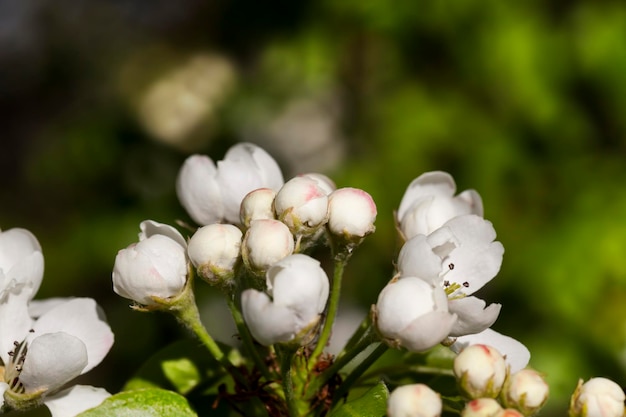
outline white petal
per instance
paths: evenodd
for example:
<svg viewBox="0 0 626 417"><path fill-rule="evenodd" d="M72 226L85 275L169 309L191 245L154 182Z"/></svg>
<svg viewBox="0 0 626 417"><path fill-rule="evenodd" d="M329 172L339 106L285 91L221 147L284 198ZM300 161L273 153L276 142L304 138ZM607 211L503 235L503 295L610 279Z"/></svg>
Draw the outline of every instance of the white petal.
<svg viewBox="0 0 626 417"><path fill-rule="evenodd" d="M397 213L397 218L401 221L407 211L413 204L416 200L425 196L438 196L436 195L452 196L456 190L456 186L454 180L450 174L440 171L435 171L422 174L410 183L400 203Z"/></svg>
<svg viewBox="0 0 626 417"><path fill-rule="evenodd" d="M5 284L12 285L29 285L33 288L31 299L36 294L41 284L44 272L44 260L41 252L34 252L17 261L10 270L5 272ZM2 289L0 289L0 298L2 295Z"/></svg>
<svg viewBox="0 0 626 417"><path fill-rule="evenodd" d="M44 334L33 339L29 344L22 371L19 378L28 393L42 388L51 391L55 390L79 375L88 363L87 350L81 339L63 332Z"/></svg>
<svg viewBox="0 0 626 417"><path fill-rule="evenodd" d="M491 304L486 308L485 301L476 297L466 297L449 301L449 312L457 314L458 318L457 322L450 332L451 337L463 336L464 335L478 333L490 327L496 320L499 314L501 308L501 304Z"/></svg>
<svg viewBox="0 0 626 417"><path fill-rule="evenodd" d="M412 322L398 334L398 338L401 342L402 346L411 351L419 352L427 350L442 342L448 335L457 318L456 315L443 311L433 311L419 317Z"/></svg>
<svg viewBox="0 0 626 417"><path fill-rule="evenodd" d="M444 262L455 266L445 275L445 279L452 283L457 283L462 286L459 292L469 295L474 293L496 276L500 269L504 252L504 248L500 242L493 242L487 245L477 246L462 246L451 252L450 256L446 258Z"/></svg>
<svg viewBox="0 0 626 417"><path fill-rule="evenodd" d="M217 180L217 169L214 163L209 157L202 155L192 155L185 160L178 174L176 182L176 190L179 201L193 220L200 225L205 225L220 222L224 215L224 209L220 189Z"/></svg>
<svg viewBox="0 0 626 417"><path fill-rule="evenodd" d="M454 344L450 346L453 351L458 353L464 348L469 345L482 344L488 345L495 348L504 356L507 363L510 367L510 372L513 373L525 368L530 359L530 351L520 342L511 337L501 334L491 329L487 329L479 333L459 337Z"/></svg>
<svg viewBox="0 0 626 417"><path fill-rule="evenodd" d="M5 364L10 360L8 353L14 349L14 342L20 342L24 340L33 325L33 321L30 316L28 310L28 302L32 297L32 289L28 287L23 287L19 288L15 288L8 292L4 300L0 305L0 357Z"/></svg>
<svg viewBox="0 0 626 417"><path fill-rule="evenodd" d="M35 319L41 316L50 310L57 306L67 302L75 298L73 297L55 297L51 298L30 301L28 307L28 311L31 317Z"/></svg>
<svg viewBox="0 0 626 417"><path fill-rule="evenodd" d="M471 190L466 190L460 193L454 198L461 200L471 208L471 213L482 217L484 216L484 211L483 206L482 199L477 191L470 189Z"/></svg>
<svg viewBox="0 0 626 417"><path fill-rule="evenodd" d="M418 277L433 284L439 283L442 270L442 259L434 253L430 245L426 240L426 236L422 235L417 235L406 242L401 249L398 258L398 270L401 275Z"/></svg>
<svg viewBox="0 0 626 417"><path fill-rule="evenodd" d="M83 385L75 385L75 386L46 397L44 403L50 411L53 417L73 417L83 412L99 405L107 398L111 396L105 389Z"/></svg>
<svg viewBox="0 0 626 417"><path fill-rule="evenodd" d="M9 388L8 384L1 380L0 381L0 411L4 405L4 394Z"/></svg>
<svg viewBox="0 0 626 417"><path fill-rule="evenodd" d="M159 223L152 220L145 220L140 223L140 230L139 239L140 241L148 238L154 235L163 235L173 240L179 244L184 248L188 247L185 239L179 231L172 226L167 224Z"/></svg>
<svg viewBox="0 0 626 417"><path fill-rule="evenodd" d="M52 309L38 319L33 327L32 337L36 337L47 333L64 332L76 337L84 343L88 356L88 364L83 368L83 373L87 372L101 362L112 346L114 337L101 309L92 298L76 298Z"/></svg>
<svg viewBox="0 0 626 417"><path fill-rule="evenodd" d="M242 312L246 323L253 337L262 345L268 346L278 342L285 342L294 338L297 333L295 315L287 307L274 305L265 293L251 289L247 289L242 294Z"/></svg>

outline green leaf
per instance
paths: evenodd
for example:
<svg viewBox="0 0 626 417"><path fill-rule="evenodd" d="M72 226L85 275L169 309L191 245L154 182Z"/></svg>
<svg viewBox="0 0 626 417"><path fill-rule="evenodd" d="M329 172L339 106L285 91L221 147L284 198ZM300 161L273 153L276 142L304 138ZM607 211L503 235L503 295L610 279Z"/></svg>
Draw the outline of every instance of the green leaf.
<svg viewBox="0 0 626 417"><path fill-rule="evenodd" d="M174 343L159 351L145 362L138 371L124 386L123 391L145 388L161 388L174 390L182 395L186 395L196 388L211 388L207 392L216 391L217 385L227 381L225 373L218 364L204 348L196 340L183 340ZM221 346L226 354L235 354L234 349L226 346Z"/></svg>
<svg viewBox="0 0 626 417"><path fill-rule="evenodd" d="M360 397L346 403L333 411L330 415L330 417L380 417L386 415L386 409L389 392L386 386L382 381L377 384Z"/></svg>
<svg viewBox="0 0 626 417"><path fill-rule="evenodd" d="M190 417L197 417L197 414L193 411L184 397L174 392L161 389L145 389L121 392L106 399L102 404L97 407L81 413L78 417Z"/></svg>

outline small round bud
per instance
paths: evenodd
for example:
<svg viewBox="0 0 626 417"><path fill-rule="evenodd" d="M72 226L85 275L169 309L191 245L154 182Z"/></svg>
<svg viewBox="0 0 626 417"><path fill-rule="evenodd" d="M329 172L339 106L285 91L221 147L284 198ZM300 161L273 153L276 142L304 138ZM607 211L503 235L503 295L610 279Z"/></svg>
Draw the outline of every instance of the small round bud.
<svg viewBox="0 0 626 417"><path fill-rule="evenodd" d="M549 393L549 386L541 374L535 370L526 368L509 375L502 390L501 397L503 404L507 407L516 409L520 411L525 415L532 415L539 411L548 399Z"/></svg>
<svg viewBox="0 0 626 417"><path fill-rule="evenodd" d="M241 222L246 228L250 227L251 222L255 220L266 219L275 219L275 215L273 206L276 193L274 190L267 188L259 188L248 193L244 198L241 204L240 211L240 218Z"/></svg>
<svg viewBox="0 0 626 417"><path fill-rule="evenodd" d="M442 411L442 401L440 395L425 384L412 384L398 387L390 394L387 404L387 415L390 417L437 417L441 415Z"/></svg>
<svg viewBox="0 0 626 417"><path fill-rule="evenodd" d="M314 179L303 177L294 177L283 185L283 186L278 192L274 201L274 207L278 218L287 225L294 235L308 235L314 233L318 228L326 223L328 219L328 197L323 189L319 187Z"/></svg>
<svg viewBox="0 0 626 417"><path fill-rule="evenodd" d="M329 229L334 235L342 236L349 240L359 239L374 232L375 228L374 224L377 214L377 208L371 196L366 192L362 190L354 188L341 188L331 193L329 197L329 219L328 223Z"/></svg>
<svg viewBox="0 0 626 417"><path fill-rule="evenodd" d="M285 224L277 220L265 219L252 222L244 237L242 245L242 254L243 260L247 268L257 274L263 274L272 265L278 261L293 253L295 245L294 238L289 229Z"/></svg>
<svg viewBox="0 0 626 417"><path fill-rule="evenodd" d="M230 224L213 224L199 228L190 239L188 245L188 255L193 265L197 268L199 276L205 280L210 284L224 283L224 280L230 280L234 275L234 271L236 263L240 256L240 251L242 236L241 230L235 226Z"/></svg>
<svg viewBox="0 0 626 417"><path fill-rule="evenodd" d="M494 417L501 413L503 409L502 408L498 401L493 398L479 398L468 402L465 406L461 413L461 417Z"/></svg>
<svg viewBox="0 0 626 417"><path fill-rule="evenodd" d="M497 415L496 413L495 417L524 417L526 416L519 411L515 409L509 408L501 410Z"/></svg>
<svg viewBox="0 0 626 417"><path fill-rule="evenodd" d="M461 351L455 359L453 370L456 376L461 391L469 398L476 398L487 397L494 398L498 396L504 383L506 376L506 364L504 359L498 351L490 346L482 344L475 344L467 347Z"/></svg>
<svg viewBox="0 0 626 417"><path fill-rule="evenodd" d="M580 379L577 387L571 398L569 413L569 417L623 417L625 412L624 402L626 398L623 390L618 384L609 379L600 377L596 377L589 380L583 384Z"/></svg>

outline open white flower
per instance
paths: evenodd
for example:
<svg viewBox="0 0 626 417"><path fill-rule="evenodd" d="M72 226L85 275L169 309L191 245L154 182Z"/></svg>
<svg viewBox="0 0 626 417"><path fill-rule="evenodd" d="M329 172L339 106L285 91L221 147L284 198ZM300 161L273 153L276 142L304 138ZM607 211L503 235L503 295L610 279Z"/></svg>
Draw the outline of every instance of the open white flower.
<svg viewBox="0 0 626 417"><path fill-rule="evenodd" d="M491 223L476 215L464 215L453 218L429 235L417 235L406 242L401 249L398 259L399 276L414 276L446 289L449 297L449 311L458 315L458 319L450 334L453 337L480 332L492 325L498 317L501 308L501 304L491 304L487 307L484 301L471 295L496 276L500 268L504 249L500 242L494 241L496 234Z"/></svg>
<svg viewBox="0 0 626 417"><path fill-rule="evenodd" d="M405 239L409 239L414 236L420 234L427 235L440 227L449 220L459 215L474 214L483 217L483 207L480 195L474 190L466 190L455 197L456 185L451 175L440 171L434 171L422 174L410 183L402 199L396 214L397 223Z"/></svg>
<svg viewBox="0 0 626 417"><path fill-rule="evenodd" d="M0 302L6 297L11 288L17 287L28 286L31 288L30 295L30 300L35 295L42 281L44 268L44 261L40 244L36 238L30 231L20 228L14 228L4 231L0 231Z"/></svg>
<svg viewBox="0 0 626 417"><path fill-rule="evenodd" d="M197 224L204 225L225 221L234 224L240 224L240 206L243 199L249 192L259 188L269 188L278 192L284 181L280 168L274 159L263 149L251 143L239 143L229 149L222 160L215 164L211 158L201 155L192 155L185 161L178 174L176 185L176 189L179 200L190 216Z"/></svg>
<svg viewBox="0 0 626 417"><path fill-rule="evenodd" d="M114 337L102 311L93 299L85 298L68 299L64 302L48 304L40 318L31 319L19 295L14 293L0 305L0 326L3 330L1 342L3 347L0 355L3 365L3 395L0 401L15 409L25 408L52 400L51 410L54 417L74 416L76 410L81 411L98 405L108 394L105 390L89 388L80 388L58 391L65 385L78 376L87 372L101 362L113 344ZM9 351L3 348L8 344L13 345ZM15 339L5 338L19 335L23 336Z"/></svg>
<svg viewBox="0 0 626 417"><path fill-rule="evenodd" d="M404 347L409 350L418 352L428 350L443 341L449 334L457 319L456 315L449 312L448 307L447 296L442 288L416 277L403 277L388 284L380 293L375 308L375 317L376 327L387 343L395 347Z"/></svg>
<svg viewBox="0 0 626 417"><path fill-rule="evenodd" d="M251 289L245 290L242 294L242 312L246 323L253 337L260 343L267 346L276 343L293 341L303 345L309 343L312 332L318 324L325 307L329 294L329 279L317 260L302 254L293 254L277 262L269 268L266 275L267 293Z"/></svg>

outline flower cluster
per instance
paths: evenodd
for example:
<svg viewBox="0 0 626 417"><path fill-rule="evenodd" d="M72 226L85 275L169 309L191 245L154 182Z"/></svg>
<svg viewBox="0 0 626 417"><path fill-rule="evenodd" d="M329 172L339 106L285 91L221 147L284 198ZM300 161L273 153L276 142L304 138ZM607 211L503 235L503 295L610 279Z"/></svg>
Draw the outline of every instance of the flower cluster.
<svg viewBox="0 0 626 417"><path fill-rule="evenodd" d="M25 229L15 228L0 233L0 411L24 410L44 404L48 407L54 417L70 417L99 404L110 395L105 389L82 385L63 388L73 379L89 371L101 362L113 344L114 337L100 307L91 298L80 298L33 300L42 281L44 273L44 260L40 244L32 233Z"/></svg>
<svg viewBox="0 0 626 417"><path fill-rule="evenodd" d="M418 177L408 186L396 214L397 227L404 242L397 259L397 273L380 294L377 303L373 308L377 329L388 344L414 351L425 351L444 341L457 352L469 344L483 343L492 345L505 352L507 359L516 370L525 367L531 355L520 342L489 329L500 313L501 304L486 305L486 301L471 295L495 277L500 268L504 249L500 242L495 241L496 234L492 224L484 218L481 196L475 190L467 190L455 196L456 186L452 176L443 172L429 172Z"/></svg>

